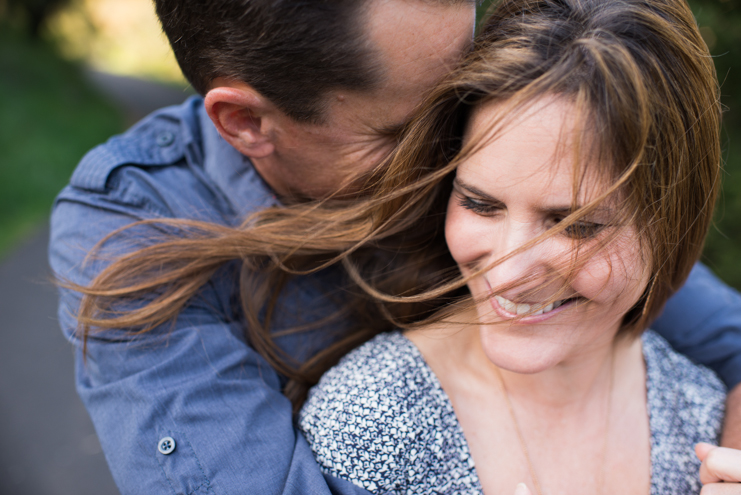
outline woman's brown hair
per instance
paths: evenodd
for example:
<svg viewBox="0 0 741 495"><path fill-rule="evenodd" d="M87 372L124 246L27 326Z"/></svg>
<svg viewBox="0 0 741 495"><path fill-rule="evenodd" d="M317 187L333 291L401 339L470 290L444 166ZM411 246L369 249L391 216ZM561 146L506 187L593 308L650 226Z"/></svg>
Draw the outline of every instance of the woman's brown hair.
<svg viewBox="0 0 741 495"><path fill-rule="evenodd" d="M624 321L626 332L640 332L660 311L668 297L682 285L701 252L719 187L720 163L719 129L721 112L714 66L689 8L683 0L504 0L495 7L463 64L433 91L405 130L396 150L364 185L362 197L352 200L333 200L269 209L249 217L239 229L185 220L151 221L172 232L153 244L119 258L101 272L88 287L71 286L84 295L77 320L86 338L93 330L117 328L145 333L174 319L221 267L234 259L241 262L241 297L247 340L287 381L286 394L299 406L308 387L349 350L381 331L441 318L441 310L466 299L465 284L444 244L443 219L455 166L476 150L479 143L463 144L462 135L471 109L488 102L501 101L515 109L545 95L563 97L574 103L584 117L583 130L600 161L609 164L614 181L599 199L579 208L534 243L568 228L607 198L620 196L623 223L637 227L648 264L649 286ZM294 362L275 342L270 326L270 313L286 280L334 265L343 266L346 284L340 317L353 323L335 343L304 363Z"/></svg>

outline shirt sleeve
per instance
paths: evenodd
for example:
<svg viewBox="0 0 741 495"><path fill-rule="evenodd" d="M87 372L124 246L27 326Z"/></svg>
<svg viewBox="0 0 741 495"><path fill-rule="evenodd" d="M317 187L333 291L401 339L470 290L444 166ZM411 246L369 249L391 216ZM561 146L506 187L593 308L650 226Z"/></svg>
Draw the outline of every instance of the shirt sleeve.
<svg viewBox="0 0 741 495"><path fill-rule="evenodd" d="M667 303L663 313L651 327L661 335L680 353L684 354L697 363L707 366L717 373L730 389L741 382L741 294L724 284L705 266L698 263L693 269L686 283Z"/></svg>
<svg viewBox="0 0 741 495"><path fill-rule="evenodd" d="M231 494L235 493L337 495L368 494L350 483L323 475L302 435L294 427L290 401L281 394L278 375L245 341L241 327L227 318L228 304L221 304L217 280L189 305L173 324L136 338L123 331L108 331L92 336L87 342L87 354L84 358L74 316L80 301L78 293L62 289L58 316L64 334L76 347L76 387L93 421L115 481L123 495L158 494ZM133 230L106 243L100 257L85 261L86 253L104 236L143 217L133 206L101 198L92 206L76 196L63 194L56 204L52 218L50 262L58 277L80 284L87 284L106 264L110 254L131 249L152 236L146 229Z"/></svg>

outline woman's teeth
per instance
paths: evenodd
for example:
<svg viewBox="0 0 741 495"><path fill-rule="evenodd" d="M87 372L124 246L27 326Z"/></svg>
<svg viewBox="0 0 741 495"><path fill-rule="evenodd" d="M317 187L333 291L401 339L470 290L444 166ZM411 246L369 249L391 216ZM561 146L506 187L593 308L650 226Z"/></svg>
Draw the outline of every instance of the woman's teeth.
<svg viewBox="0 0 741 495"><path fill-rule="evenodd" d="M523 303L518 304L500 296L494 296L499 305L508 312L513 314L535 316L550 312L563 304L567 300L559 300L547 305L536 311L531 313L532 310L535 305Z"/></svg>

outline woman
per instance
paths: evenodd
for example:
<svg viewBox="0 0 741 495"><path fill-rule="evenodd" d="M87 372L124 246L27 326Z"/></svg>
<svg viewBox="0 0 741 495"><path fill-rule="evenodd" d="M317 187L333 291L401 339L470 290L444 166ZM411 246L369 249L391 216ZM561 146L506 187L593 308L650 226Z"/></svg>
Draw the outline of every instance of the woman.
<svg viewBox="0 0 741 495"><path fill-rule="evenodd" d="M675 354L664 340L646 329L671 294L682 284L701 252L718 187L720 110L714 68L688 6L681 0L647 2L595 0L507 0L499 4L471 56L432 96L386 171L403 185L416 164L435 165L416 188L431 196L415 226L419 232L432 232L441 219L440 204L447 203L445 241L471 295L449 309L406 326L407 331L382 334L348 355L320 380L301 412L300 425L325 471L377 493L620 493L700 493L699 467L692 449L697 442L718 442L726 393L716 376ZM381 294L347 261L358 282L379 299L398 303L405 299ZM456 288L456 283L430 287L406 300L420 301ZM435 243L418 249L438 253Z"/></svg>

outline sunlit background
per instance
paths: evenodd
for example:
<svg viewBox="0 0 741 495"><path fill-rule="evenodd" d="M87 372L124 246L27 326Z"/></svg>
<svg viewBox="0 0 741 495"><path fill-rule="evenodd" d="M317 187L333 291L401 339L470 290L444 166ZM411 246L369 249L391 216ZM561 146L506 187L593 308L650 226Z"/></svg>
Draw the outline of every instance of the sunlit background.
<svg viewBox="0 0 741 495"><path fill-rule="evenodd" d="M153 12L152 0L74 0L51 16L44 28L49 37L56 42L60 53L64 58L83 61L92 68L116 74L137 76L167 82L181 83L183 79L172 52Z"/></svg>
<svg viewBox="0 0 741 495"><path fill-rule="evenodd" d="M71 348L62 337L55 320L56 293L49 283L45 257L48 216L54 196L66 183L75 166L88 149L122 131L152 109L184 100L190 93L154 16L151 0L0 0L0 333L0 495L103 495L116 493L89 420L73 389ZM741 289L741 0L691 0L691 5L716 63L726 110L723 139L725 162L724 191L703 259L724 281Z"/></svg>

